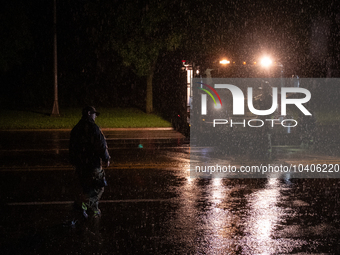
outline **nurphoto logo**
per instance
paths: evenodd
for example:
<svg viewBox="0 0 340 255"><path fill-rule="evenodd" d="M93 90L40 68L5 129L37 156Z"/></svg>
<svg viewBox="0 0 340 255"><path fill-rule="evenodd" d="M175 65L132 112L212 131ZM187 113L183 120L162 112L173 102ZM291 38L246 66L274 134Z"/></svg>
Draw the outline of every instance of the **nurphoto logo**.
<svg viewBox="0 0 340 255"><path fill-rule="evenodd" d="M233 116L245 116L245 101L247 102L247 106L251 114L258 116L268 116L273 114L276 112L280 112L281 117L287 115L287 105L293 105L302 112L303 115L308 116L312 116L312 115L303 104L308 103L311 98L311 94L309 90L305 88L289 87L271 87L267 90L269 95L265 98L260 99L270 106L268 109L257 109L254 103L259 96L254 93L253 87L246 87L247 91L247 98L246 100L242 89L236 85L228 84L215 84L212 86L202 82L195 82L202 85L198 89L204 92L200 94L201 102L201 115L208 115L208 94L213 101L215 110L222 108L222 101L228 101L232 101L232 107L231 111ZM282 119L284 120L269 118L264 120L256 118L248 120L244 119L240 122L233 121L233 119L228 118L214 118L212 122L212 126L230 124L231 127L236 124L246 126L246 122L249 127L262 127L267 121L273 128L275 122L280 122L283 127L294 127L299 123L293 119ZM220 94L226 96L222 100ZM220 93L215 90L218 89ZM217 97L218 101L214 98Z"/></svg>

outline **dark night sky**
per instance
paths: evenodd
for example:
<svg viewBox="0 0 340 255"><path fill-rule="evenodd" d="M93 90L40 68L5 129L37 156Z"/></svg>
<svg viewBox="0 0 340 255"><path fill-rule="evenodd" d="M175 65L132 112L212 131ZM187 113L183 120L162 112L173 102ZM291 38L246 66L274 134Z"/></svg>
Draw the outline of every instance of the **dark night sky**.
<svg viewBox="0 0 340 255"><path fill-rule="evenodd" d="M297 74L303 77L339 77L339 40L340 18L339 3L335 1L264 1L243 0L237 1L168 1L174 6L180 7L180 11L171 13L173 18L166 25L166 29L176 29L182 33L182 43L176 51L170 52L162 51L157 61L154 79L155 97L169 100L169 104L176 104L176 99L169 98L169 83L174 89L181 88L182 77L179 71L182 59L190 59L198 63L226 56L234 58L255 59L263 53L269 54L285 65L286 75ZM145 80L135 75L131 68L124 66L118 53L106 47L109 39L105 30L114 28L115 18L122 1L107 1L86 0L62 1L58 0L57 4L58 12L58 57L59 97L61 106L82 106L85 102L111 106L124 105L140 106L144 103L135 96L145 93ZM3 24L0 32L1 36L0 67L1 97L2 104L16 106L20 104L35 106L51 106L53 101L53 0L36 0L32 1L14 0L5 4L0 17ZM153 1L125 1L132 2L145 12L145 6L151 6ZM156 109L162 101L155 99ZM112 35L119 36L119 32Z"/></svg>

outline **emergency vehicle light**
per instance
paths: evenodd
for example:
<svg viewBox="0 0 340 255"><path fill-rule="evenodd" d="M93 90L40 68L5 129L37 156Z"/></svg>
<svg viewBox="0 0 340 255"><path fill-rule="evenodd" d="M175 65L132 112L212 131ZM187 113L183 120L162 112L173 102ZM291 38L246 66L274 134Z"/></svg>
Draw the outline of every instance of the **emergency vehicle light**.
<svg viewBox="0 0 340 255"><path fill-rule="evenodd" d="M265 57L261 59L261 65L264 67L270 67L268 66L272 65L272 60L270 58L266 57Z"/></svg>
<svg viewBox="0 0 340 255"><path fill-rule="evenodd" d="M230 64L230 62L231 61L227 60L224 59L220 61L220 64Z"/></svg>

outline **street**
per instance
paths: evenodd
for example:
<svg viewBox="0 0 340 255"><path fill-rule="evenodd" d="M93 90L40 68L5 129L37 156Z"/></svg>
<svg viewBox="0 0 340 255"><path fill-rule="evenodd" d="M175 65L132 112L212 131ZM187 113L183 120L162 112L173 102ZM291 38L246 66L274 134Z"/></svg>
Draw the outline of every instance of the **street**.
<svg viewBox="0 0 340 255"><path fill-rule="evenodd" d="M0 149L1 217L0 226L2 254L308 254L340 254L340 203L339 199L340 184L338 179L292 179L287 176L280 178L238 179L214 178L207 179L190 177L190 151L202 148L190 148L189 140L173 130L148 130L104 130L113 164L105 169L108 183L100 204L102 216L98 218L83 219L80 212L73 210L73 201L79 189L73 168L68 164L68 147L69 131L0 131L1 145ZM276 163L297 164L332 162L339 165L340 157L311 154L297 147L281 147L277 149ZM234 156L229 159L234 165L239 165L240 159Z"/></svg>

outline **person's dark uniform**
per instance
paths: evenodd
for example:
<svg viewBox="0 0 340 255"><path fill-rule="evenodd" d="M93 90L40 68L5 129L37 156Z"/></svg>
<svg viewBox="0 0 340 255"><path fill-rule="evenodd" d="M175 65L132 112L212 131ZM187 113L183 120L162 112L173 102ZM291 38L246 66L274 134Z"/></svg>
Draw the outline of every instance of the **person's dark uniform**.
<svg viewBox="0 0 340 255"><path fill-rule="evenodd" d="M110 158L105 137L98 126L95 123L95 116L99 116L94 107L88 106L83 109L82 118L75 127L71 130L69 151L71 164L76 167L76 172L80 180L83 191L88 197L88 201L82 204L83 213L85 217L88 217L87 210L92 208L94 215L100 215L100 211L98 207L99 200L104 191L104 186L106 186L105 174L102 168L102 162L106 162L109 166Z"/></svg>

